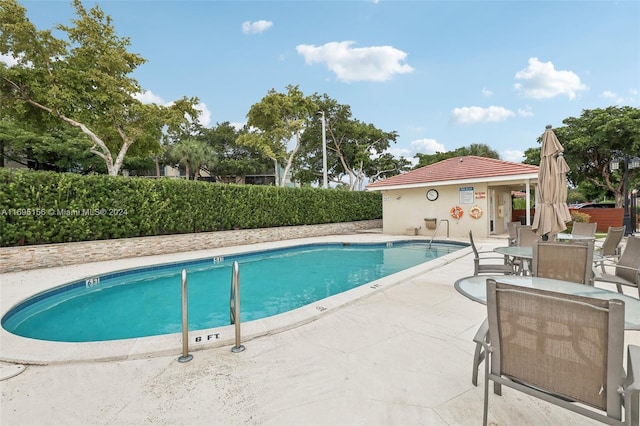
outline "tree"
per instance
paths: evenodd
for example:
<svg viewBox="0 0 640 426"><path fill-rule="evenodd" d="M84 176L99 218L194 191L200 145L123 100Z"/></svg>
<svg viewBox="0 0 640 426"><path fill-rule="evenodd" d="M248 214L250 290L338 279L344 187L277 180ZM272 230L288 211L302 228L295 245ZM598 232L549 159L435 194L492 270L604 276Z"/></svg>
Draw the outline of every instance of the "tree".
<svg viewBox="0 0 640 426"><path fill-rule="evenodd" d="M610 171L610 162L615 159L621 159L626 155L634 157L640 153L640 109L627 106L621 107L610 107L603 109L583 110L580 117L570 117L563 120L564 127L555 128L554 131L565 150L564 156L571 170L568 176L569 181L575 185L587 180L592 185L605 191L611 191L614 195L617 207L622 207L624 203L624 163L617 171ZM630 181L638 186L640 175L640 169L630 169L629 173Z"/></svg>
<svg viewBox="0 0 640 426"><path fill-rule="evenodd" d="M500 159L499 153L487 145L485 144L472 144L467 147L462 147L452 151L444 152L437 152L434 154L427 154L417 153L414 157L418 159L418 164L413 168L418 168L433 164L450 158L461 156L479 156L489 158Z"/></svg>
<svg viewBox="0 0 640 426"><path fill-rule="evenodd" d="M269 164L258 151L248 146L239 145L236 141L246 130L238 130L232 126L229 122L223 122L210 129L201 129L199 138L209 146L211 150L211 155L206 165L208 170L216 179L216 181L225 182L232 179L237 183L242 182L242 178L249 174L259 173L269 169Z"/></svg>
<svg viewBox="0 0 640 426"><path fill-rule="evenodd" d="M324 112L327 150L327 171L328 179L335 184L345 186L351 190L361 189L367 178L374 180L394 175L406 169L409 162L403 158L397 159L385 152L397 138L397 131L386 132L372 125L353 118L350 106L341 104L326 95L314 94L311 98L316 106L315 111ZM297 176L305 182L320 181L322 174L322 129L320 115L316 114L315 118L303 135L303 142L299 158Z"/></svg>
<svg viewBox="0 0 640 426"><path fill-rule="evenodd" d="M189 180L192 170L194 174L194 180L197 180L200 175L200 171L203 165L205 165L211 160L212 154L209 146L203 142L192 138L188 138L170 147L168 154L169 158L174 161L185 166L186 172L186 179Z"/></svg>
<svg viewBox="0 0 640 426"><path fill-rule="evenodd" d="M81 130L91 142L90 152L103 160L110 175L118 174L128 150L133 146L136 155L147 154L158 150L163 127L174 128L181 125L189 118L193 121L197 120L196 99L183 98L169 107L143 104L133 96L142 91L138 83L130 74L145 61L140 55L128 51L129 39L118 37L109 17L97 6L87 11L79 0L73 2L77 17L70 26L58 25L56 29L66 33L66 40L55 38L50 30L39 30L26 18L26 10L15 0L0 0L0 20L3 24L0 34L0 53L12 56L16 61L15 65L0 64L0 93L3 98L0 108L0 113L35 128L45 128L61 122Z"/></svg>
<svg viewBox="0 0 640 426"><path fill-rule="evenodd" d="M300 138L308 124L310 118L315 112L315 104L299 90L298 86L288 85L286 94L276 92L275 89L271 89L261 101L253 105L247 115L247 125L250 130L239 137L238 143L257 150L273 161L276 175L277 186L284 186L286 177L289 173L294 159L300 147ZM279 176L279 162L286 162L282 177ZM293 140L293 147L289 150L288 143Z"/></svg>
<svg viewBox="0 0 640 426"><path fill-rule="evenodd" d="M67 126L51 129L45 133L40 133L18 125L14 120L0 120L0 154L2 158L0 166L4 166L4 159L13 161L35 170L51 170L61 172L71 171L84 173L95 172L102 173L106 171L104 164L100 159L90 154L88 150L91 145L87 139L79 130Z"/></svg>
<svg viewBox="0 0 640 426"><path fill-rule="evenodd" d="M371 182L373 182L390 177L411 169L411 162L403 157L397 158L389 153L385 153L374 159L367 171L367 174Z"/></svg>

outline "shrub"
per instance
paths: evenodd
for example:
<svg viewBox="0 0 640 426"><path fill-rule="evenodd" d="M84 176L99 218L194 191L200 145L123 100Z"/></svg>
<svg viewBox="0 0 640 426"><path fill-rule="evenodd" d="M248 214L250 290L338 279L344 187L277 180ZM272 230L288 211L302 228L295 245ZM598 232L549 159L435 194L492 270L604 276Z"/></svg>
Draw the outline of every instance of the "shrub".
<svg viewBox="0 0 640 426"><path fill-rule="evenodd" d="M567 232L571 232L573 225L573 223L578 222L588 223L589 222L591 217L589 214L572 210L570 213L572 218L571 222L567 224Z"/></svg>
<svg viewBox="0 0 640 426"><path fill-rule="evenodd" d="M381 194L377 192L357 192L326 190L314 188L287 188L263 186L223 184L173 179L158 179L115 177L103 175L84 176L75 174L0 169L0 246L9 246L80 241L227 230L343 222L382 218L382 205Z"/></svg>

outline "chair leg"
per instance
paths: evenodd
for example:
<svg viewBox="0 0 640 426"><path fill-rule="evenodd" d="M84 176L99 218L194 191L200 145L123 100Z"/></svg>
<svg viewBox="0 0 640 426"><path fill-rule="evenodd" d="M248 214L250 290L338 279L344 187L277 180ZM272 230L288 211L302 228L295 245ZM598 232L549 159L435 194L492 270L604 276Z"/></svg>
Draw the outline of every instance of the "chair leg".
<svg viewBox="0 0 640 426"><path fill-rule="evenodd" d="M484 394L483 417L483 426L487 426L488 416L488 400L489 394L488 390L489 386L489 359L485 362L485 366L484 389Z"/></svg>

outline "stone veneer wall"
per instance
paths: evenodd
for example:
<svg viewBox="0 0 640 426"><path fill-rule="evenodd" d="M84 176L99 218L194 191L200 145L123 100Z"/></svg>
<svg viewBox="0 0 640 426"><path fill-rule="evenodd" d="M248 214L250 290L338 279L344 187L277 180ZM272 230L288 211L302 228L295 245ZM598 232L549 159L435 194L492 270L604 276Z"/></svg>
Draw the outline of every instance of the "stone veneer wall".
<svg viewBox="0 0 640 426"><path fill-rule="evenodd" d="M365 221L312 225L239 230L133 238L95 241L0 248L0 273L12 272L50 267L144 256L174 253L176 250L189 251L300 238L353 233L364 230L382 228L382 219Z"/></svg>

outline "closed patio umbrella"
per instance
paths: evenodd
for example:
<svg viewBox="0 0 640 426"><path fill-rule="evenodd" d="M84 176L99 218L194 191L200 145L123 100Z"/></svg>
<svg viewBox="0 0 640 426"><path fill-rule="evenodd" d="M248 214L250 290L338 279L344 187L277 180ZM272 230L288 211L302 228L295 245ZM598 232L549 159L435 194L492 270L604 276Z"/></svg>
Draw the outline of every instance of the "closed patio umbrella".
<svg viewBox="0 0 640 426"><path fill-rule="evenodd" d="M567 184L566 175L570 170L563 156L564 149L548 124L542 138L541 155L536 192L535 212L532 227L534 231L545 239L566 229L566 222L571 221L571 216L566 203L567 199Z"/></svg>

